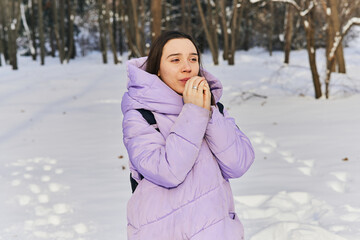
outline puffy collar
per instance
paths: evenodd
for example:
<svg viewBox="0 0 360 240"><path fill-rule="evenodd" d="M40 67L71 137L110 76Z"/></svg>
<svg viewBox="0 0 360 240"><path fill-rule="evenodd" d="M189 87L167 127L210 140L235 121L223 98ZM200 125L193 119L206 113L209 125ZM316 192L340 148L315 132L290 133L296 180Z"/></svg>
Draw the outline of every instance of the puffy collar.
<svg viewBox="0 0 360 240"><path fill-rule="evenodd" d="M182 96L178 94L164 83L157 75L146 72L146 63L147 57L143 57L130 60L127 63L127 87L128 91L124 94L122 102L122 109L123 113L131 109L136 109L143 108L155 112L166 114L180 114L183 104L183 100ZM212 93L217 103L222 95L222 86L219 80L205 70L201 69L205 78L208 82Z"/></svg>

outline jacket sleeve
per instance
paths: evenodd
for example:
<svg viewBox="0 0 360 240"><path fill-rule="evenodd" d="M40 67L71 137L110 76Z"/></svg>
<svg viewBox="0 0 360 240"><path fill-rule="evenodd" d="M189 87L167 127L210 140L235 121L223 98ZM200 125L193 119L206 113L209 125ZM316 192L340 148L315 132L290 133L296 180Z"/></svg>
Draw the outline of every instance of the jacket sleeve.
<svg viewBox="0 0 360 240"><path fill-rule="evenodd" d="M209 147L215 156L222 172L223 177L226 179L233 178L237 178L243 175L250 167L254 160L254 151L250 141L241 131L237 126L234 119L230 117L224 108L224 116L220 113L217 107L211 105L212 111L212 116L207 126L205 137Z"/></svg>
<svg viewBox="0 0 360 240"><path fill-rule="evenodd" d="M176 187L183 182L193 166L198 155L204 136L207 124L209 120L209 111L193 104L185 104L180 114L171 128L170 133L166 139L152 125L151 127L137 110L131 110L125 113L123 124L123 136L124 144L127 149L131 163L136 170L140 173L148 180L158 185L168 188Z"/></svg>

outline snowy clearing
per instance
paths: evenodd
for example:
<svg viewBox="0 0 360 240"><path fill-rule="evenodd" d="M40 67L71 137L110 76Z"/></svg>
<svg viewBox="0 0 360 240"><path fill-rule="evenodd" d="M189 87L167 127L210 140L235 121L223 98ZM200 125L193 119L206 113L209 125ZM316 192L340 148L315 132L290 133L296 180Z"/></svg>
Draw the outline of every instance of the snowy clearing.
<svg viewBox="0 0 360 240"><path fill-rule="evenodd" d="M60 65L57 59L47 58L44 68L24 57L19 58L20 71L13 71L8 67L0 67L0 240L62 239L93 240L126 239L126 204L131 195L128 166L128 156L122 142L122 116L120 108L121 99L126 87L125 65L102 65L100 54L93 54L85 58L79 58L67 65ZM236 120L239 126L250 138L256 150L255 163L242 178L231 181L237 212L244 225L246 239L253 240L347 239L352 240L360 239L360 149L360 68L360 44L352 44L345 52L348 73L344 75L333 73L331 82L330 99L315 100L306 51L291 51L290 65L282 65L283 53L274 51L272 58L262 49L253 49L248 52L237 52L235 67L220 61L220 66L212 66L210 54L204 54L204 67L220 79L225 87L222 102ZM319 74L323 77L325 70L324 50L317 51Z"/></svg>

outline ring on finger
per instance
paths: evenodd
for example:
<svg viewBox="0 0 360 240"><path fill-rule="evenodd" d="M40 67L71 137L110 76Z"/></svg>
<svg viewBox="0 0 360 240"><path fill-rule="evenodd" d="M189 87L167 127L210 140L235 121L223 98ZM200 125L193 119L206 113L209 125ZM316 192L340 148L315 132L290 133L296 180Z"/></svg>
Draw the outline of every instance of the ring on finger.
<svg viewBox="0 0 360 240"><path fill-rule="evenodd" d="M194 86L191 88L197 90L199 88L196 86Z"/></svg>

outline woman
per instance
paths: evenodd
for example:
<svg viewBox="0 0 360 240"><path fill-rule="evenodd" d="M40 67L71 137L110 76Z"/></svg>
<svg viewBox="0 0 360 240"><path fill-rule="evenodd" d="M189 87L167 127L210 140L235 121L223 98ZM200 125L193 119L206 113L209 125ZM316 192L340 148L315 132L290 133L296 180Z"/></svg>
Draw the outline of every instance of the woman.
<svg viewBox="0 0 360 240"><path fill-rule="evenodd" d="M243 239L243 227L235 212L232 193L229 182L229 178L238 178L246 172L254 160L254 151L248 138L237 127L234 120L225 112L221 114L215 103L219 101L222 93L221 83L213 76L201 68L199 50L190 36L176 31L170 31L164 33L155 40L151 47L148 57L128 61L128 91L124 94L122 102L124 143L128 151L132 176L139 184L128 203L127 213L128 223L128 240L149 240L207 239L225 240ZM154 114L158 129L148 123L137 109L146 109Z"/></svg>

